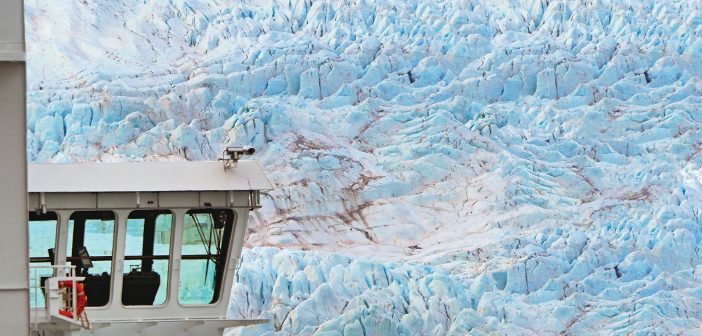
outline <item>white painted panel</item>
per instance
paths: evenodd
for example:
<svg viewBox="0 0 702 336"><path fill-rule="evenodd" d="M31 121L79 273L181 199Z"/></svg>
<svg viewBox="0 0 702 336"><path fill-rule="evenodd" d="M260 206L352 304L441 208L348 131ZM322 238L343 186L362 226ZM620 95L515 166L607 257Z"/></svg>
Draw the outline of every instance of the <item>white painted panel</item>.
<svg viewBox="0 0 702 336"><path fill-rule="evenodd" d="M47 193L45 196L46 205L48 210L55 209L95 209L97 206L97 197L95 193Z"/></svg>
<svg viewBox="0 0 702 336"><path fill-rule="evenodd" d="M191 207L193 208L200 207L200 196L198 192L166 192L162 193L159 193L159 204L161 208L174 208Z"/></svg>
<svg viewBox="0 0 702 336"><path fill-rule="evenodd" d="M240 161L236 168L224 169L222 163L214 161L203 161L195 162L131 162L107 163L29 164L29 192L97 192L172 191L216 191L239 190L269 190L273 187L256 161Z"/></svg>
<svg viewBox="0 0 702 336"><path fill-rule="evenodd" d="M226 206L226 200L227 192L200 192L200 207L222 207Z"/></svg>

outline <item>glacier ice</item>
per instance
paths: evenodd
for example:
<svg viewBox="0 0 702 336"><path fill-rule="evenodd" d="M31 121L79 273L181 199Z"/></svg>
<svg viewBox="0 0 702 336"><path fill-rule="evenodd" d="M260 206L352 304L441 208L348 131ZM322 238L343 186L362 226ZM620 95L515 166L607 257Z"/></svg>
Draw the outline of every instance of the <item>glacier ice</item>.
<svg viewBox="0 0 702 336"><path fill-rule="evenodd" d="M626 261L619 266L597 268L578 282L582 266L574 265L562 273L548 274L548 257L542 262L527 262L508 271L487 271L469 279L430 266L412 263L381 262L333 253L280 250L276 248L255 248L244 252L232 293L228 318L266 318L271 322L256 327L234 328L224 333L228 336L279 335L414 335L563 334L616 334L620 333L645 334L697 333L702 312L702 306L699 302L702 267L671 273L658 270L644 270L645 274L636 274L641 267ZM512 278L523 280L518 286ZM551 258L558 265L558 258Z"/></svg>
<svg viewBox="0 0 702 336"><path fill-rule="evenodd" d="M67 3L27 0L28 99L28 157L35 162L215 159L226 145L250 145L278 188L264 197L264 208L252 217L247 245L312 250L316 252L259 249L247 252L230 313L272 316L272 324L248 333L352 335L373 332L437 335L495 332L499 334L702 334L701 242L702 140L702 5L695 1L670 0L594 1L472 1L444 0L374 1L229 1L171 0L156 3L118 0Z"/></svg>
<svg viewBox="0 0 702 336"><path fill-rule="evenodd" d="M470 328L487 330L497 325L489 325L483 317L476 313L473 306L478 302L460 278L440 272L433 272L429 266L376 262L365 259L355 259L342 255L329 253L280 250L272 248L259 248L245 252L233 291L228 315L232 318L269 318L270 323L266 325L231 330L227 335L313 334L320 335L393 335L440 334L459 335Z"/></svg>

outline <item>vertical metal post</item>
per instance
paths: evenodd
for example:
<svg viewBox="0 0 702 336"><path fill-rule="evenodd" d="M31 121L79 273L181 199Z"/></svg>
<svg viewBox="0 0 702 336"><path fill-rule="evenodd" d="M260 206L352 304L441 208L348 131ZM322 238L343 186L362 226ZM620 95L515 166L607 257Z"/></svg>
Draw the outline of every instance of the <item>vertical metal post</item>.
<svg viewBox="0 0 702 336"><path fill-rule="evenodd" d="M29 275L28 238L26 130L26 71L25 64L23 0L0 0L0 215L1 219L0 224L0 271L0 317L1 335L29 335Z"/></svg>

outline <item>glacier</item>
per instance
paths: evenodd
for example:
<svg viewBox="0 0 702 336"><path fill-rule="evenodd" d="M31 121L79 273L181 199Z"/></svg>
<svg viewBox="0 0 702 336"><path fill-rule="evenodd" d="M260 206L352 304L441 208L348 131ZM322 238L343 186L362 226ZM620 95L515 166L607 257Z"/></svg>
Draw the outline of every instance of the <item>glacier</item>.
<svg viewBox="0 0 702 336"><path fill-rule="evenodd" d="M252 329L230 330L231 335L279 334L284 335L643 334L702 334L702 224L700 220L702 181L702 2L694 1L406 0L262 0L236 1L172 0L156 2L122 0L69 2L29 0L26 6L28 70L28 157L35 162L216 159L227 145L252 145L258 149L256 156L277 187L263 198L263 208L253 216L230 310L231 316L269 317L272 323Z"/></svg>
<svg viewBox="0 0 702 336"><path fill-rule="evenodd" d="M510 274L503 272L483 272L471 279L450 274L426 265L391 262L384 263L334 253L281 250L274 248L255 248L245 251L232 293L228 316L232 318L267 318L271 323L255 327L237 328L224 333L228 336L317 335L336 336L345 335L514 335L551 334L694 334L699 331L700 306L699 299L702 267L669 275L658 270L646 271L639 261L625 262L621 271L609 269L597 270L583 281L575 282L572 274L550 280L540 289L526 295L510 287ZM572 288L561 286L566 281L574 284ZM623 278L621 286L616 286L617 278ZM641 272L648 273L643 276L632 275ZM525 277L523 268L518 276ZM540 274L528 273L538 278Z"/></svg>

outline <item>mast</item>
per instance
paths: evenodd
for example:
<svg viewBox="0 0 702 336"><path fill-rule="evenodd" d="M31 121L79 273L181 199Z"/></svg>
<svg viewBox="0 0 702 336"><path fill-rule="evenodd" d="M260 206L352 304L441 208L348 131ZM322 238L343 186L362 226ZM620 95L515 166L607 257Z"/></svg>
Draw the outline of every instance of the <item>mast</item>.
<svg viewBox="0 0 702 336"><path fill-rule="evenodd" d="M1 0L0 5L0 224L0 298L0 323L3 335L29 335L28 251L26 133L26 79L23 0Z"/></svg>

